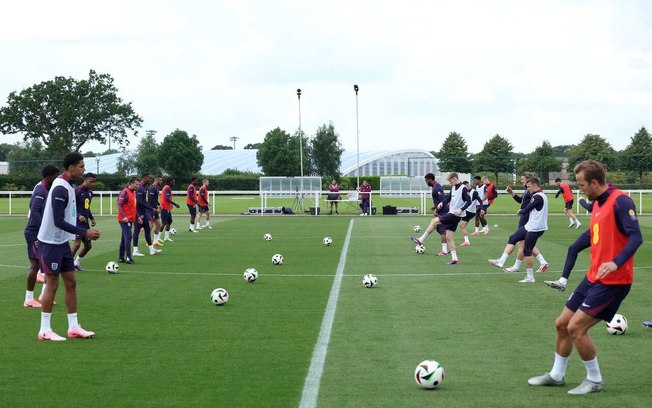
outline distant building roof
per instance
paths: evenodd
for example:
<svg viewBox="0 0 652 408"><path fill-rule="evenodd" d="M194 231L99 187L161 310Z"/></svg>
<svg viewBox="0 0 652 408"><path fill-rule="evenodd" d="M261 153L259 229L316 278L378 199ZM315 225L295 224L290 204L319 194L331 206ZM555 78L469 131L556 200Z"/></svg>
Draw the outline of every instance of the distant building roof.
<svg viewBox="0 0 652 408"><path fill-rule="evenodd" d="M360 175L380 175L393 174L422 175L428 172L437 172L436 160L429 151L418 149L402 149L400 150L368 151L359 153ZM200 173L206 175L219 175L229 168L245 172L262 173L261 169L257 163L256 154L258 150L253 149L245 150L203 150L204 160ZM122 153L116 153L92 158L86 158L86 167L90 170L99 173L115 173L117 169L117 162ZM358 154L354 151L344 151L342 155L342 161L340 169L343 175L356 175L356 170L358 163Z"/></svg>

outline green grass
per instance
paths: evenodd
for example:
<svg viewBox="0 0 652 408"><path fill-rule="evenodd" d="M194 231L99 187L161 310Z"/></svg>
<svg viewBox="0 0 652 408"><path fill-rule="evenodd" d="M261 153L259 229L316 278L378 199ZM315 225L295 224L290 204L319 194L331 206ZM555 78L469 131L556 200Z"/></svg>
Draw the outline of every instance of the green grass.
<svg viewBox="0 0 652 408"><path fill-rule="evenodd" d="M123 265L116 276L103 272L105 262L116 259L120 230L112 216L98 220L103 234L83 264L89 271L78 273L79 317L83 327L97 332L96 339L48 343L38 342L39 311L22 308L27 263L23 235L25 217L0 217L0 321L4 327L0 352L0 406L66 406L83 401L99 407L243 406L290 407L298 405L350 222L354 223L318 400L319 407L480 406L649 406L649 375L652 363L647 357L652 331L639 326L640 321L652 319L652 256L646 241L636 256L636 283L620 310L631 322L626 336L610 336L601 324L592 329L606 386L604 394L576 398L566 395L567 390L581 381L585 371L576 353L572 354L565 387L528 387L527 378L551 369L554 347L554 321L570 292L559 293L544 286L542 280L558 278L568 246L580 232L567 229L565 217L550 217L551 228L537 245L552 265L550 273L538 274L536 285L518 285L521 275L503 273L489 265L485 259L499 256L516 223L516 217L490 217L491 235L472 238L472 246L459 249L461 265L447 266L448 258L435 257L438 238L428 239L426 255L417 255L408 239L415 223L425 227L430 218L417 216L337 217L276 216L214 217L214 230L192 234L185 232L187 217L177 214L174 222L179 232L159 256L137 258L138 265ZM446 380L438 391L421 391L411 378L415 367L423 359L437 359L446 369ZM67 327L63 297L59 292L53 316L53 328L61 334ZM211 305L208 294L216 287L225 287L230 293L229 303L221 308ZM588 253L582 253L569 283L572 288L580 281L588 265ZM259 269L260 279L252 285L243 281L242 272L248 267ZM361 276L375 272L380 284L371 290L361 286ZM646 240L652 237L652 218L640 218ZM283 253L285 265L272 266L272 254ZM334 247L322 246L322 237L333 236ZM274 234L271 243L262 240L265 231Z"/></svg>

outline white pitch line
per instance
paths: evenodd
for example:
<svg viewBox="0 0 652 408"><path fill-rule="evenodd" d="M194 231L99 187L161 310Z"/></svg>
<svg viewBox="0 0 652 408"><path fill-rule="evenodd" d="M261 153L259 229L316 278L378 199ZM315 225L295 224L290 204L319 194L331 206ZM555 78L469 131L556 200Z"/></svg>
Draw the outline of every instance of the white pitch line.
<svg viewBox="0 0 652 408"><path fill-rule="evenodd" d="M346 260L354 219L349 222L349 226L343 246L338 266L329 297L324 316L317 341L313 353L309 370L305 380L301 399L299 405L300 408L312 408L317 406L317 402L321 378L327 353L339 295L343 272L346 264Z"/></svg>

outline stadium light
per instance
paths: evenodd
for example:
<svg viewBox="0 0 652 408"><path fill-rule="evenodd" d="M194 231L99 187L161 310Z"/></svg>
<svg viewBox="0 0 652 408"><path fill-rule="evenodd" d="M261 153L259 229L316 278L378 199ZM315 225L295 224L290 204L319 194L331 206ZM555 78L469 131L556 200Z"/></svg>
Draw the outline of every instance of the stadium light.
<svg viewBox="0 0 652 408"><path fill-rule="evenodd" d="M357 184L358 188L360 185L360 173L359 146L359 131L358 108L358 94L359 88L357 84L354 84L354 89L356 97L356 133L357 155L357 164L356 168Z"/></svg>
<svg viewBox="0 0 652 408"><path fill-rule="evenodd" d="M300 152L300 206L302 213L304 209L303 206L303 151L302 142L303 136L302 138L301 119L301 103L300 105L301 97L301 89L297 89L298 104L299 114L299 130Z"/></svg>
<svg viewBox="0 0 652 408"><path fill-rule="evenodd" d="M236 150L236 141L239 140L239 137L235 136L233 136L228 139L233 142L233 150Z"/></svg>

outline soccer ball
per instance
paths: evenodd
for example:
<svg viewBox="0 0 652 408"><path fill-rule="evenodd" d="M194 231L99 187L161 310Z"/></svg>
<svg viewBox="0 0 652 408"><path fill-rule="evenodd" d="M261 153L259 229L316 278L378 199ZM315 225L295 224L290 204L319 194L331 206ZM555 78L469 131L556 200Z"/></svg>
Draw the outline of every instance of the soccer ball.
<svg viewBox="0 0 652 408"><path fill-rule="evenodd" d="M331 246L333 242L332 238L330 237L325 237L323 240L323 244L326 246Z"/></svg>
<svg viewBox="0 0 652 408"><path fill-rule="evenodd" d="M416 253L419 254L424 254L425 252L425 246L421 245L416 245L415 250Z"/></svg>
<svg viewBox="0 0 652 408"><path fill-rule="evenodd" d="M258 273L256 269L252 268L249 268L245 270L243 274L243 278L248 282L254 282L256 281L258 277Z"/></svg>
<svg viewBox="0 0 652 408"><path fill-rule="evenodd" d="M221 288L217 288L212 291L212 292L210 296L212 302L216 305L220 306L225 304L228 302L229 296L228 292L225 289Z"/></svg>
<svg viewBox="0 0 652 408"><path fill-rule="evenodd" d="M416 383L423 388L428 389L435 389L440 386L444 379L444 369L437 361L431 360L424 360L416 367L414 375Z"/></svg>
<svg viewBox="0 0 652 408"><path fill-rule="evenodd" d="M615 314L610 322L606 323L607 330L610 334L617 335L622 335L626 333L628 326L627 319L623 315L619 314Z"/></svg>
<svg viewBox="0 0 652 408"><path fill-rule="evenodd" d="M362 280L363 284L366 288L371 288L377 285L378 281L378 278L373 274L368 274L364 276Z"/></svg>
<svg viewBox="0 0 652 408"><path fill-rule="evenodd" d="M421 228L419 225L415 225L413 228L414 232L416 233L420 232Z"/></svg>
<svg viewBox="0 0 652 408"><path fill-rule="evenodd" d="M172 235L176 235L177 232L175 228L170 228L169 232L171 236Z"/></svg>
<svg viewBox="0 0 652 408"><path fill-rule="evenodd" d="M107 263L106 267L106 271L111 274L115 274L118 273L119 269L119 264L113 261L111 261Z"/></svg>
<svg viewBox="0 0 652 408"><path fill-rule="evenodd" d="M283 256L280 254L274 254L272 258L272 263L275 265L282 265L284 260Z"/></svg>
<svg viewBox="0 0 652 408"><path fill-rule="evenodd" d="M272 239L272 235L269 233L265 233L263 237L265 241L271 241Z"/></svg>

